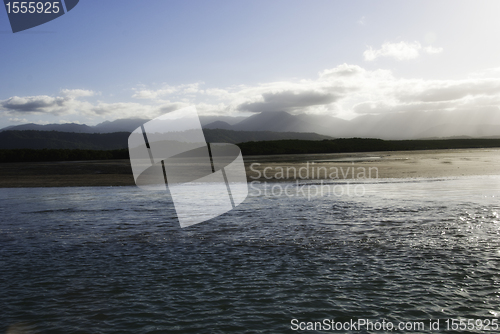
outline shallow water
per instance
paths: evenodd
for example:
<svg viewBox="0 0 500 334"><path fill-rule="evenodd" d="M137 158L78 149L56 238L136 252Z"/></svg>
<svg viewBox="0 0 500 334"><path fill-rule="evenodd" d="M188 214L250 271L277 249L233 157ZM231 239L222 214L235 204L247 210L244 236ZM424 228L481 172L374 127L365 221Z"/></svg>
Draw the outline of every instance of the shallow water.
<svg viewBox="0 0 500 334"><path fill-rule="evenodd" d="M497 318L500 314L500 201L500 177L469 177L451 179L382 180L364 184L357 194L310 194L315 185L289 185L289 189L304 187L307 196L291 191L295 196L264 194L273 184L255 185L244 203L225 215L185 229L180 229L167 193L142 191L134 187L0 189L0 333L5 332L9 326L22 323L36 333L291 333L291 320L309 321L361 319L400 321L423 321L452 318Z"/></svg>

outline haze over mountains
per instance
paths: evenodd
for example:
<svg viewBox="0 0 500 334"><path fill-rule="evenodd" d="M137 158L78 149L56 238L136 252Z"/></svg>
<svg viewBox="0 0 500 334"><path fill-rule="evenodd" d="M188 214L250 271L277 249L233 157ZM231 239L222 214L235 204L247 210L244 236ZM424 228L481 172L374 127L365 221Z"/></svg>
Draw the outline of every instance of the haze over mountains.
<svg viewBox="0 0 500 334"><path fill-rule="evenodd" d="M500 110L495 108L473 111L469 110L459 111L408 112L373 115L363 115L351 120L346 120L326 115L292 114L283 111L273 112L264 112L247 117L213 116L201 116L200 120L204 129L219 129L239 131L260 131L283 132L316 133L321 135L339 138L359 137L364 138L397 139L443 138L456 137L500 137ZM144 119L119 119L114 121L107 121L94 126L90 126L78 124L50 124L46 125L26 124L4 128L0 130L29 130L89 133L131 132L148 120Z"/></svg>
<svg viewBox="0 0 500 334"><path fill-rule="evenodd" d="M331 116L319 115L308 115L304 114L294 115L284 112L271 112L256 114L234 125L224 124L220 122L205 125L206 128L221 128L242 131L254 131L258 129L262 131L291 132L312 132L333 137L341 138L358 137L365 138L398 139L444 138L455 137L491 137L500 136L500 110L495 108L490 110L468 111L409 112L378 115L363 115L349 121Z"/></svg>

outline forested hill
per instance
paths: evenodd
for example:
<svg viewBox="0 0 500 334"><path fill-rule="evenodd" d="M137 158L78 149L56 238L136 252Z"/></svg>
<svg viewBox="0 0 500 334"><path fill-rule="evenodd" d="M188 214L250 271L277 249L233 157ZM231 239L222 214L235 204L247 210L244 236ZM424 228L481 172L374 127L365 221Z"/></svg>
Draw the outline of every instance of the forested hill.
<svg viewBox="0 0 500 334"><path fill-rule="evenodd" d="M0 132L0 149L75 149L98 150L110 150L127 148L127 141L130 133L124 132L97 134L78 133L49 131L26 130L22 131L6 131Z"/></svg>

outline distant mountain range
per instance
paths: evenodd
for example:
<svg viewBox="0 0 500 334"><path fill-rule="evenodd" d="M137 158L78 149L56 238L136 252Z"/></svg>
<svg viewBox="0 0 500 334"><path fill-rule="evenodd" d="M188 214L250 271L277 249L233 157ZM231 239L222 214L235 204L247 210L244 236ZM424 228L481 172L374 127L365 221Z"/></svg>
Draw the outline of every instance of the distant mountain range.
<svg viewBox="0 0 500 334"><path fill-rule="evenodd" d="M455 137L500 137L500 110L495 108L480 110L416 112L393 113L374 115L363 115L350 120L346 120L331 116L303 114L293 115L283 111L277 112L265 112L246 117L214 116L201 116L200 121L204 129L213 129L254 132L295 133L290 139L305 139L294 137L298 133L314 133L325 136L337 138L347 138L354 137L365 138L398 139L446 138ZM83 133L98 133L131 132L148 120L144 119L121 119L113 121L107 121L94 126L78 124L50 124L46 125L26 124L4 128L0 131L11 130L29 130ZM262 135L255 135L253 140L273 140L271 139L259 139Z"/></svg>
<svg viewBox="0 0 500 334"><path fill-rule="evenodd" d="M31 130L42 131L55 131L62 132L85 133L102 133L125 132L131 132L144 123L148 121L147 119L120 119L113 121L108 121L92 126L81 124L70 123L62 124L54 124L40 125L32 123L6 127L7 128L0 129L0 132L8 130L15 131Z"/></svg>
<svg viewBox="0 0 500 334"><path fill-rule="evenodd" d="M0 149L75 149L106 150L123 149L128 147L128 138L131 132L95 133L84 133L49 131L27 130L22 131L10 130L0 131ZM270 140L297 139L310 141L314 140L333 139L330 137L312 133L273 132L265 131L238 131L218 129L203 129L206 141L214 143L220 142L227 143L237 143Z"/></svg>
<svg viewBox="0 0 500 334"><path fill-rule="evenodd" d="M112 121L105 121L94 126L90 126L82 124L69 123L63 124L52 124L42 125L30 123L15 126L11 126L0 129L0 132L8 130L19 131L27 130L48 131L83 133L102 133L125 132L132 132L150 119L146 119L135 118L131 119L120 119ZM245 117L215 116L201 116L200 119L201 126L219 121L230 126L247 118Z"/></svg>

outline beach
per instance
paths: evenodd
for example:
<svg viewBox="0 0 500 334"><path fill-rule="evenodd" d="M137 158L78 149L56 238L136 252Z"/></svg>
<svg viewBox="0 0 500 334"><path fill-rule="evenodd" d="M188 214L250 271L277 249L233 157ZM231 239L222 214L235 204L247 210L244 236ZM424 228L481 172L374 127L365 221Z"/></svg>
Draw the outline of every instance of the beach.
<svg viewBox="0 0 500 334"><path fill-rule="evenodd" d="M458 149L454 150L436 150L350 153L283 155L249 156L244 157L248 181L258 181L277 182L299 180L353 180L387 178L430 178L484 175L500 175L500 149ZM94 186L132 186L134 182L129 160L98 160L94 161L46 162L0 163L0 188L37 187L71 187Z"/></svg>

